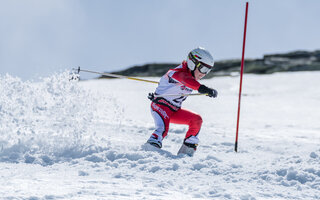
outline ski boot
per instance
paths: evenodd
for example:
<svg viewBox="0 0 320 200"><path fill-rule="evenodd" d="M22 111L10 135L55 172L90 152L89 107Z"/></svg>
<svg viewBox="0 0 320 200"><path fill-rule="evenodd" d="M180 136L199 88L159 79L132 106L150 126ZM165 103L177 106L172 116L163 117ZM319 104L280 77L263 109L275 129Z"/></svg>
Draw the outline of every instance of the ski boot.
<svg viewBox="0 0 320 200"><path fill-rule="evenodd" d="M191 157L192 157L196 150L198 145L199 140L196 136L192 136L184 140L184 142L180 148L177 154L179 155L181 154L185 154Z"/></svg>
<svg viewBox="0 0 320 200"><path fill-rule="evenodd" d="M160 149L161 147L162 149L162 137L157 135L158 134L153 133L150 137L147 142L148 143L151 145L156 147Z"/></svg>

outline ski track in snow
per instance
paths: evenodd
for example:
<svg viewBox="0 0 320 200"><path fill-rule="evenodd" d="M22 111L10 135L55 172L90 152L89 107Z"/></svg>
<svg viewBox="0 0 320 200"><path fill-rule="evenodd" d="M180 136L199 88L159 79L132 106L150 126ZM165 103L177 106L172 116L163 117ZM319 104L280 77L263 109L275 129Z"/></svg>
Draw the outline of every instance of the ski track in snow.
<svg viewBox="0 0 320 200"><path fill-rule="evenodd" d="M200 142L199 147L194 157L180 156L175 155L182 143L187 127L180 125L171 125L168 136L163 142L163 148L159 151L144 145L153 130L153 120L150 113L150 103L146 96L155 89L156 85L117 79L82 81L69 81L70 73L64 72L44 79L39 82L24 82L10 75L0 76L0 195L1 199L244 199L320 199L320 115L319 72L278 73L271 75L245 75L244 79L238 153L233 152L234 146L239 77L221 77L200 81L219 90L219 95L217 99L200 96L187 98L183 106L201 114L204 122L199 136Z"/></svg>

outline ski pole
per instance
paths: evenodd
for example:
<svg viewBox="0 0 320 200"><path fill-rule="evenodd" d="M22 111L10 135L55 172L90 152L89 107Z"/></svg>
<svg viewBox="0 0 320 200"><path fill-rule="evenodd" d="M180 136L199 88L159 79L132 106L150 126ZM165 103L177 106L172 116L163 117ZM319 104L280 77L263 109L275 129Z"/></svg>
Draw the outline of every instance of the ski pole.
<svg viewBox="0 0 320 200"><path fill-rule="evenodd" d="M120 75L108 73L105 73L93 71L81 69L80 68L79 66L77 70L79 74L80 71L90 73L98 74L112 77L119 78L128 79L133 80L146 82L158 84L160 82L154 81L143 79L132 77Z"/></svg>
<svg viewBox="0 0 320 200"><path fill-rule="evenodd" d="M155 81L154 81L143 79L132 77L120 75L115 74L107 73L98 72L89 70L80 69L80 67L77 68L79 69L72 69L77 71L79 75L80 71L90 73L98 74L112 77L119 78L128 79L133 80L146 82L151 83L159 84L159 82ZM167 94L160 96L162 95L155 95L155 97L173 96L191 96L202 95L206 95L206 93L204 94L196 93L192 93L194 94Z"/></svg>
<svg viewBox="0 0 320 200"><path fill-rule="evenodd" d="M158 95L154 95L154 97L158 97L173 96L196 96L203 95L207 95L207 93L202 93L204 94L198 93L194 93L190 94L168 94Z"/></svg>

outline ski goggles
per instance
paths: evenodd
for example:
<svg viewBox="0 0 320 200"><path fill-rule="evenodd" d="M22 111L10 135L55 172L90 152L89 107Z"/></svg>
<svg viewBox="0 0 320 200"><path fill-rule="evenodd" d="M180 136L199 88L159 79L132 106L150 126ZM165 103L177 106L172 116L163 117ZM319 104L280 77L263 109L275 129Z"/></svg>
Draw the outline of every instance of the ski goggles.
<svg viewBox="0 0 320 200"><path fill-rule="evenodd" d="M213 67L197 60L195 55L192 55L192 53L189 53L189 57L193 62L194 63L195 63L196 68L199 68L197 69L201 72L200 73L204 74L208 74L211 70L212 68Z"/></svg>
<svg viewBox="0 0 320 200"><path fill-rule="evenodd" d="M205 74L207 74L211 71L212 67L212 66L206 64L201 62L199 62L196 66L200 72L200 73Z"/></svg>

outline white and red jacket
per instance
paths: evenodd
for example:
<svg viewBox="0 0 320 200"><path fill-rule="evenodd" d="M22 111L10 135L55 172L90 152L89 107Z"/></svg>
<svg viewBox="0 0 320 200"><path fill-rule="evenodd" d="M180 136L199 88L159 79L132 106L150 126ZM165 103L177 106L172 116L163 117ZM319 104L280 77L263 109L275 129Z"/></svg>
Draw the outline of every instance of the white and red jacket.
<svg viewBox="0 0 320 200"><path fill-rule="evenodd" d="M163 95L163 97L156 97L152 102L169 107L171 110L176 111L180 109L182 103L188 96L181 96L181 94L190 94L194 90L199 90L200 84L193 76L187 65L186 61L183 61L178 67L169 70L166 74L161 77L158 87L156 88L155 95ZM167 94L177 94L177 96L164 96Z"/></svg>

